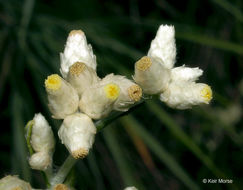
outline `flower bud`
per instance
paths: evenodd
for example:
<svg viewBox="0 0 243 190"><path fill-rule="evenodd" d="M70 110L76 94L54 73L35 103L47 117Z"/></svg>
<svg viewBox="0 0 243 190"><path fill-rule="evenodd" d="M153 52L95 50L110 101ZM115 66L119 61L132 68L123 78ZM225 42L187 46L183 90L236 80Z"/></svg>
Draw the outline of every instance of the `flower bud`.
<svg viewBox="0 0 243 190"><path fill-rule="evenodd" d="M79 98L77 92L71 85L58 75L56 74L51 74L45 81L45 86L48 97L48 101L49 103L48 105L50 110L53 115L53 118L60 119L64 119L66 116L71 114L77 111Z"/></svg>
<svg viewBox="0 0 243 190"><path fill-rule="evenodd" d="M79 96L81 97L82 93L89 87L95 83L96 83L100 80L99 79L94 69L91 68L85 65L84 63L80 62L75 62L69 69L69 71L67 79L70 84L77 90Z"/></svg>
<svg viewBox="0 0 243 190"><path fill-rule="evenodd" d="M175 35L175 31L174 26L162 25L161 25L158 30L154 40L152 40L150 48L148 52L148 57L155 59L166 68L169 69L173 68L175 62L176 54Z"/></svg>
<svg viewBox="0 0 243 190"><path fill-rule="evenodd" d="M119 86L120 90L120 93L117 99L114 104L113 109L119 111L126 111L136 102L137 102L141 99L142 93L142 89L136 84L131 80L127 79L125 76L110 74L103 78L101 82L103 84L113 83Z"/></svg>
<svg viewBox="0 0 243 190"><path fill-rule="evenodd" d="M63 122L58 132L59 137L70 153L76 159L80 158L84 158L88 153L93 144L96 132L96 128L94 124L90 118L86 115L81 113L76 113L74 114L66 117Z"/></svg>
<svg viewBox="0 0 243 190"><path fill-rule="evenodd" d="M172 81L188 81L193 82L197 80L203 73L203 71L197 67L198 68L194 68L186 67L184 65L182 66L173 68L171 72Z"/></svg>
<svg viewBox="0 0 243 190"><path fill-rule="evenodd" d="M53 133L51 128L48 123L44 117L41 113L38 113L37 115L36 113L33 119L34 123L32 129L31 138L30 143L31 141L31 145L35 152L37 152L44 151L44 152L48 151L53 150L55 145L55 141Z"/></svg>
<svg viewBox="0 0 243 190"><path fill-rule="evenodd" d="M0 180L0 189L3 190L32 190L32 189L29 183L26 182L20 179L16 176L10 176L10 175L5 177Z"/></svg>
<svg viewBox="0 0 243 190"><path fill-rule="evenodd" d="M51 153L46 151L41 151L43 152L38 152L33 154L30 158L29 160L29 164L33 170L34 169L44 171L48 168L51 167L52 163L52 155Z"/></svg>
<svg viewBox="0 0 243 190"><path fill-rule="evenodd" d="M171 78L170 74L170 70L166 68L158 62L157 61L146 56L145 56L138 60L135 64L135 73L134 78L135 82L141 86L145 94L157 94L163 92L167 87L169 83Z"/></svg>
<svg viewBox="0 0 243 190"><path fill-rule="evenodd" d="M138 190L136 187L132 186L131 187L127 187L123 190Z"/></svg>
<svg viewBox="0 0 243 190"><path fill-rule="evenodd" d="M85 90L83 94L79 103L79 109L93 119L98 119L106 117L112 110L115 102L118 98L120 94L120 88L117 84L113 83L108 83L101 80L101 81L95 84L89 88Z"/></svg>
<svg viewBox="0 0 243 190"><path fill-rule="evenodd" d="M211 88L207 84L190 82L171 82L166 91L160 95L160 100L164 102L170 107L178 109L187 109L192 107L193 105L208 104L212 98L212 92Z"/></svg>
<svg viewBox="0 0 243 190"><path fill-rule="evenodd" d="M70 32L66 43L65 48L63 53L60 53L61 65L60 71L63 77L66 78L69 71L69 67L75 63L78 62L82 62L93 69L96 70L96 57L93 53L91 45L87 43L86 37L83 31L81 30L74 30Z"/></svg>

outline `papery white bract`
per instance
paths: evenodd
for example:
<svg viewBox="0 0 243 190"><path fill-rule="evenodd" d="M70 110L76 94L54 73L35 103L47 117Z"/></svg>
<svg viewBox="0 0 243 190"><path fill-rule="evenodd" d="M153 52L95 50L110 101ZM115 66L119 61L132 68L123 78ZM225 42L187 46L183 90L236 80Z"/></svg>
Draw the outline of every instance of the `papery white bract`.
<svg viewBox="0 0 243 190"><path fill-rule="evenodd" d="M138 190L136 187L132 186L128 187L127 187L123 190Z"/></svg>
<svg viewBox="0 0 243 190"><path fill-rule="evenodd" d="M175 34L175 31L174 26L162 25L159 28L155 37L154 40L152 40L150 48L148 52L148 57L152 58L156 60L166 68L169 69L173 68L175 62L176 54Z"/></svg>
<svg viewBox="0 0 243 190"><path fill-rule="evenodd" d="M171 75L172 81L189 81L193 82L197 80L203 73L203 71L197 67L198 68L194 68L186 67L184 65L182 66L173 68L171 71Z"/></svg>
<svg viewBox="0 0 243 190"><path fill-rule="evenodd" d="M32 129L31 140L30 140L32 148L37 152L44 151L48 151L54 149L55 143L55 141L53 133L51 128L45 118L41 113L38 113L37 115L36 113L33 119L33 125Z"/></svg>
<svg viewBox="0 0 243 190"><path fill-rule="evenodd" d="M63 77L66 78L69 71L69 67L75 63L76 62L82 62L93 69L96 70L96 65L97 67L96 61L96 57L93 53L93 51L91 45L87 43L86 37L83 31L81 30L74 30L70 32L66 43L65 48L63 53L60 53L61 66L60 71Z"/></svg>

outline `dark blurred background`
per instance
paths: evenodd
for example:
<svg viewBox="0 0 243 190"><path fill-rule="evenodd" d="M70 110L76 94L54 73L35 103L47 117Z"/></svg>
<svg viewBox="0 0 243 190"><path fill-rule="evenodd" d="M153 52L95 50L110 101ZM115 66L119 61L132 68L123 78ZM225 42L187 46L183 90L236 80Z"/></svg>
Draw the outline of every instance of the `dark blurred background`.
<svg viewBox="0 0 243 190"><path fill-rule="evenodd" d="M41 111L53 128L56 135L61 122L51 118L47 105L47 100L43 84L46 77L52 73L59 73L59 53L63 51L68 32L73 29L82 29L86 34L89 43L91 43L98 62L98 74L102 77L111 72L122 74L131 78L133 71L134 63L142 56L146 54L160 24L175 25L176 34L177 56L176 66L185 65L192 67L199 67L205 71L199 82L207 83L213 88L214 98L209 106L203 106L184 111L171 109L161 102L155 99L149 99L131 114L114 122L97 135L93 149L87 158L78 162L70 174L66 182L74 185L77 189L120 190L129 185L134 185L140 190L151 189L175 190L182 189L243 189L243 152L242 107L243 81L242 77L243 33L243 27L242 0L208 0L204 1L188 0L156 0L152 1L126 0L92 0L88 1L70 0L0 0L0 120L1 124L0 143L0 179L8 174L15 174L28 181L36 188L45 188L44 180L39 172L29 169L27 161L28 155L24 137L24 127L27 121L33 118L34 114ZM54 156L54 165L57 170L68 155L67 151L58 139ZM234 184L203 184L202 179L232 179Z"/></svg>

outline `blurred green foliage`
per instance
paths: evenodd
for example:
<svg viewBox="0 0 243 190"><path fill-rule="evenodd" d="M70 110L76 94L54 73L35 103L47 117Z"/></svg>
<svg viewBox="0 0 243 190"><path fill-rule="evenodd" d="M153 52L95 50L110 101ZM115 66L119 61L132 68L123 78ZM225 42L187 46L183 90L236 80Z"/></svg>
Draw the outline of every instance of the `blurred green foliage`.
<svg viewBox="0 0 243 190"><path fill-rule="evenodd" d="M243 33L243 27L242 0L219 0L197 1L193 0L177 1L156 0L152 1L124 0L113 1L109 0L73 1L57 0L0 0L0 7L0 118L1 125L0 142L0 177L9 174L17 174L22 178L31 182L35 188L45 187L44 180L39 172L29 169L27 161L28 156L24 136L24 126L28 120L32 119L35 112L42 112L48 120L56 134L61 121L53 120L47 107L47 102L43 83L48 74L59 73L59 52L63 51L66 38L71 29L81 29L86 33L88 41L92 44L98 63L98 75L103 76L111 72L123 74L131 78L135 61L146 53L159 25L164 24L175 25L176 32L177 58L176 66L185 64L191 67L199 67L204 70L204 74L200 81L210 84L214 92L214 99L210 105L183 111L170 109L157 100L152 100L148 97L148 101L131 114L118 120L97 134L94 147L88 158L79 161L68 177L67 183L74 184L77 189L121 189L129 185L136 185L140 190L147 189L161 189L166 190L189 189L241 189L243 185L243 154L242 107L243 81L242 77ZM57 143L56 151L54 157L56 170L60 166L68 154L63 145ZM233 184L205 184L201 182L203 178L210 179L233 179Z"/></svg>

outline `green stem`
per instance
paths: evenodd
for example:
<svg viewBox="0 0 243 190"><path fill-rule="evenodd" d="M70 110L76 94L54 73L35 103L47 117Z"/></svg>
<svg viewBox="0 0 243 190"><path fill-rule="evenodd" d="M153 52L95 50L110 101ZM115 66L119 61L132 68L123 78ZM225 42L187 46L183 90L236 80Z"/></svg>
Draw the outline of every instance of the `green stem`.
<svg viewBox="0 0 243 190"><path fill-rule="evenodd" d="M52 186L58 184L63 183L65 179L69 172L77 161L78 160L74 159L71 155L69 155L57 173L52 179L50 183L51 183Z"/></svg>

